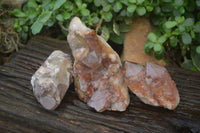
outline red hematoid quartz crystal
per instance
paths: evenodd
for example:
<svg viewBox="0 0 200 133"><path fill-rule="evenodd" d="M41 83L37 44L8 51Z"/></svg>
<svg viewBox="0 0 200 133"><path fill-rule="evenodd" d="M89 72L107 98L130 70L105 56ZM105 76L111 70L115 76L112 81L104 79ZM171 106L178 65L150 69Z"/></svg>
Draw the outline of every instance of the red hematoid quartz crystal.
<svg viewBox="0 0 200 133"><path fill-rule="evenodd" d="M124 80L123 75L121 68L122 68L121 64L120 59L116 52L108 45L104 39L97 35L95 31L86 27L80 20L80 19L76 17L72 19L69 28L69 33L67 38L70 46L72 50L73 55L75 59L74 65L74 69L75 87L80 99L87 103L91 107L93 107L96 111L101 112L105 110L125 111L129 103L129 95L127 87Z"/></svg>
<svg viewBox="0 0 200 133"><path fill-rule="evenodd" d="M140 100L147 104L149 104L155 106L162 106L171 110L175 109L179 103L180 97L179 99L179 94L174 81L171 78L166 68L163 67L149 62L147 62L145 68L144 66L133 63L126 61L125 63L123 73L124 71L125 80L127 84L130 89L136 96L140 98Z"/></svg>
<svg viewBox="0 0 200 133"><path fill-rule="evenodd" d="M46 109L50 110L54 110L60 103L73 80L72 75L73 75L72 68L72 63L71 56L62 52L63 51L56 50L50 55L44 63L35 73L32 77L31 82L31 83L33 87L33 92L38 101Z"/></svg>

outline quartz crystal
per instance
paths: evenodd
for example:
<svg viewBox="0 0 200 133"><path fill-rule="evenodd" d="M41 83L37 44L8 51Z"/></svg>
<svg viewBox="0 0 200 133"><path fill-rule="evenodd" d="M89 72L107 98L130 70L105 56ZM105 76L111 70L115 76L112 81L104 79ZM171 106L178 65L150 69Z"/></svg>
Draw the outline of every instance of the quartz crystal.
<svg viewBox="0 0 200 133"><path fill-rule="evenodd" d="M74 69L75 87L80 99L87 103L91 107L93 107L96 111L101 112L105 110L124 111L127 107L129 103L129 95L127 87L124 80L123 75L121 68L122 68L119 56L117 54L106 42L104 39L97 35L95 31L86 27L80 20L80 19L76 17L72 19L69 28L69 33L67 38L70 46L72 50L73 55L75 59L74 65Z"/></svg>
<svg viewBox="0 0 200 133"><path fill-rule="evenodd" d="M126 61L124 65L124 69L123 70L125 78L126 83L130 89L136 96L140 98L140 100L147 104L149 104L155 106L162 106L171 110L175 109L179 103L180 97L179 99L179 94L174 81L171 78L166 68L149 62L147 62L145 66L140 65Z"/></svg>
<svg viewBox="0 0 200 133"><path fill-rule="evenodd" d="M73 80L72 77L72 63L71 56L62 52L63 51L56 50L50 55L44 63L35 73L32 77L31 82L33 88L33 92L35 96L38 101L44 108L49 110L53 110L59 105L67 91L69 87L69 86Z"/></svg>

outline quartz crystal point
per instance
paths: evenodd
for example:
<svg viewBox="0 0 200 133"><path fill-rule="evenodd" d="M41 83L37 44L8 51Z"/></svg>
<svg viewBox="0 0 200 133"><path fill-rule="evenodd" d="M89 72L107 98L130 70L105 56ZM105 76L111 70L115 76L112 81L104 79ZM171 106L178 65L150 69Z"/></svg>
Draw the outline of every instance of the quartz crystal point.
<svg viewBox="0 0 200 133"><path fill-rule="evenodd" d="M85 102L91 107L93 107L96 111L101 112L105 110L121 111L125 111L129 103L129 95L128 90L123 77L123 73L121 69L122 68L119 56L117 54L106 42L104 39L97 35L95 31L86 27L80 20L80 19L76 17L72 19L69 28L69 33L67 38L70 46L72 50L73 55L75 59L74 65L74 69L75 87L80 99Z"/></svg>
<svg viewBox="0 0 200 133"><path fill-rule="evenodd" d="M162 106L171 110L175 109L179 103L180 97L179 99L179 94L174 81L171 78L166 68L149 62L146 63L146 66L144 66L133 63L126 61L124 65L124 69L123 70L125 78L126 83L131 91L145 103L148 104L155 106Z"/></svg>
<svg viewBox="0 0 200 133"><path fill-rule="evenodd" d="M68 89L73 79L72 78L72 63L71 56L60 51L56 50L50 55L44 63L35 73L32 77L31 82L33 88L33 92L39 103L46 109L50 110L54 110L60 103Z"/></svg>

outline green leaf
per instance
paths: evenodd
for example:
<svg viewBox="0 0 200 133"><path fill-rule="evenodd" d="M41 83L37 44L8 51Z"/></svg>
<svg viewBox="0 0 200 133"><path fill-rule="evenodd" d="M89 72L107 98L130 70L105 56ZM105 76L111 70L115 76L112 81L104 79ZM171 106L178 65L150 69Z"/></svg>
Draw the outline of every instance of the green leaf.
<svg viewBox="0 0 200 133"><path fill-rule="evenodd" d="M164 24L168 30L169 29L170 29L176 26L177 24L177 22L175 21L168 21Z"/></svg>
<svg viewBox="0 0 200 133"><path fill-rule="evenodd" d="M19 33L22 29L21 26L18 25L18 21L15 20L14 26L13 26L15 31Z"/></svg>
<svg viewBox="0 0 200 133"><path fill-rule="evenodd" d="M120 3L119 1L115 3L113 8L114 10L114 12L119 12L122 8L122 6L121 1Z"/></svg>
<svg viewBox="0 0 200 133"><path fill-rule="evenodd" d="M103 37L105 41L108 41L109 37L110 39L110 34L109 29L105 26L103 26L102 29L101 33L101 37Z"/></svg>
<svg viewBox="0 0 200 133"><path fill-rule="evenodd" d="M108 0L108 2L113 3L115 1L113 0ZM98 1L99 1L100 0L98 0Z"/></svg>
<svg viewBox="0 0 200 133"><path fill-rule="evenodd" d="M138 5L139 4L142 4L145 0L137 0Z"/></svg>
<svg viewBox="0 0 200 133"><path fill-rule="evenodd" d="M181 34L181 33L177 27L172 33L172 35L173 35L177 36Z"/></svg>
<svg viewBox="0 0 200 133"><path fill-rule="evenodd" d="M27 15L29 19L34 19L38 14L38 12L34 11L36 12L31 12L27 14Z"/></svg>
<svg viewBox="0 0 200 133"><path fill-rule="evenodd" d="M112 41L117 44L123 44L124 40L124 33L121 33L120 36L117 35L113 33L113 35L112 33L110 37L111 41Z"/></svg>
<svg viewBox="0 0 200 133"><path fill-rule="evenodd" d="M199 55L200 53L200 45L196 48L196 51ZM200 59L199 60L200 62Z"/></svg>
<svg viewBox="0 0 200 133"><path fill-rule="evenodd" d="M87 7L87 4L84 3L81 5L81 9L83 9Z"/></svg>
<svg viewBox="0 0 200 133"><path fill-rule="evenodd" d="M110 4L106 4L108 5L103 6L103 11L107 12L111 9L111 5Z"/></svg>
<svg viewBox="0 0 200 133"><path fill-rule="evenodd" d="M131 25L123 24L121 24L119 25L120 29L119 27L120 31L121 32L129 32L131 29Z"/></svg>
<svg viewBox="0 0 200 133"><path fill-rule="evenodd" d="M125 15L126 17L127 12L124 8L120 13L120 16L124 17Z"/></svg>
<svg viewBox="0 0 200 133"><path fill-rule="evenodd" d="M114 33L116 33L119 37L120 33L119 27L115 21L113 23L113 29Z"/></svg>
<svg viewBox="0 0 200 133"><path fill-rule="evenodd" d="M13 10L13 15L17 17L26 17L26 14L19 9L18 8Z"/></svg>
<svg viewBox="0 0 200 133"><path fill-rule="evenodd" d="M189 33L185 32L184 32L181 37L182 39L183 44L187 45L191 44L192 40L192 39Z"/></svg>
<svg viewBox="0 0 200 133"><path fill-rule="evenodd" d="M175 0L175 5L178 6L182 6L184 4L184 0Z"/></svg>
<svg viewBox="0 0 200 133"><path fill-rule="evenodd" d="M130 4L127 8L127 11L131 13L135 12L136 8L137 8L136 5L131 4L131 6Z"/></svg>
<svg viewBox="0 0 200 133"><path fill-rule="evenodd" d="M98 7L101 6L101 0L94 0L94 5Z"/></svg>
<svg viewBox="0 0 200 133"><path fill-rule="evenodd" d="M67 9L64 11L72 11L74 8L74 4L70 1L66 1L63 6L65 7L63 8Z"/></svg>
<svg viewBox="0 0 200 133"><path fill-rule="evenodd" d="M56 17L57 20L63 22L64 20L62 15L60 14L59 13Z"/></svg>
<svg viewBox="0 0 200 133"><path fill-rule="evenodd" d="M185 8L183 7L182 6L179 10L180 13L183 14L185 13Z"/></svg>
<svg viewBox="0 0 200 133"><path fill-rule="evenodd" d="M153 48L154 52L160 52L162 49L161 45L159 44L155 44Z"/></svg>
<svg viewBox="0 0 200 133"><path fill-rule="evenodd" d="M196 37L195 32L193 31L191 31L190 34L193 39Z"/></svg>
<svg viewBox="0 0 200 133"><path fill-rule="evenodd" d="M137 7L136 11L139 16L143 16L146 12L146 9L143 7Z"/></svg>
<svg viewBox="0 0 200 133"><path fill-rule="evenodd" d="M62 15L64 20L70 19L71 16L69 12L64 12Z"/></svg>
<svg viewBox="0 0 200 133"><path fill-rule="evenodd" d="M158 52L160 53L154 53L154 57L158 60L162 59L164 57L164 53L162 52Z"/></svg>
<svg viewBox="0 0 200 133"><path fill-rule="evenodd" d="M34 35L40 32L43 26L43 23L38 21L36 21L36 23L35 21L31 27L31 30Z"/></svg>
<svg viewBox="0 0 200 133"><path fill-rule="evenodd" d="M183 23L185 21L185 17L183 16L179 17L181 16L176 16L175 19L179 25L180 24Z"/></svg>
<svg viewBox="0 0 200 133"><path fill-rule="evenodd" d="M171 45L169 46L176 47L178 42L177 38L173 37L170 37L169 43Z"/></svg>
<svg viewBox="0 0 200 133"><path fill-rule="evenodd" d="M162 49L156 52L154 52L154 57L159 60L163 58L164 56L164 52L165 50L163 46L160 45L159 47L158 45L159 48L157 49L160 49L160 47L161 46L161 48ZM154 46L155 46L155 45L154 44Z"/></svg>
<svg viewBox="0 0 200 133"><path fill-rule="evenodd" d="M44 23L48 21L48 20L51 16L52 12L44 12L39 16L38 20L39 22Z"/></svg>
<svg viewBox="0 0 200 133"><path fill-rule="evenodd" d="M15 22L13 26L14 30L15 30L19 27L18 22L16 19Z"/></svg>
<svg viewBox="0 0 200 133"><path fill-rule="evenodd" d="M193 57L192 55L192 61L194 65L198 70L199 72L200 70L200 54L196 53Z"/></svg>
<svg viewBox="0 0 200 133"><path fill-rule="evenodd" d="M93 24L98 24L100 20L98 17L94 17L93 20Z"/></svg>
<svg viewBox="0 0 200 133"><path fill-rule="evenodd" d="M107 0L100 0L101 2L101 6L103 6L103 7L107 5L108 5L108 4Z"/></svg>
<svg viewBox="0 0 200 133"><path fill-rule="evenodd" d="M24 25L27 21L27 19L23 18L18 19L19 22L18 22L20 26Z"/></svg>
<svg viewBox="0 0 200 133"><path fill-rule="evenodd" d="M153 48L154 45L155 44L149 41L146 41L148 42L144 45L145 53L148 54L150 53L152 48Z"/></svg>
<svg viewBox="0 0 200 133"><path fill-rule="evenodd" d="M79 9L80 7L81 9L82 1L82 0L75 0L75 2Z"/></svg>
<svg viewBox="0 0 200 133"><path fill-rule="evenodd" d="M36 8L38 5L35 0L28 0L27 3L27 5L29 8L32 7Z"/></svg>
<svg viewBox="0 0 200 133"><path fill-rule="evenodd" d="M180 32L184 32L185 31L185 27L182 25L181 25L178 27Z"/></svg>
<svg viewBox="0 0 200 133"><path fill-rule="evenodd" d="M107 22L110 22L113 16L111 12L107 12L109 13L105 14L105 18L103 19Z"/></svg>
<svg viewBox="0 0 200 133"><path fill-rule="evenodd" d="M161 35L163 36L159 37L158 42L162 44L163 43L168 39L166 35Z"/></svg>
<svg viewBox="0 0 200 133"><path fill-rule="evenodd" d="M200 21L198 22L194 25L193 31L199 33L200 33Z"/></svg>
<svg viewBox="0 0 200 133"><path fill-rule="evenodd" d="M54 5L54 9L52 10L56 10L60 8L66 1L67 0L56 0L56 1Z"/></svg>
<svg viewBox="0 0 200 133"><path fill-rule="evenodd" d="M152 32L148 34L148 39L153 42L156 42L157 41L157 37L155 33Z"/></svg>
<svg viewBox="0 0 200 133"><path fill-rule="evenodd" d="M32 7L36 8L38 5L35 0L28 0L27 2L27 6L30 7Z"/></svg>
<svg viewBox="0 0 200 133"><path fill-rule="evenodd" d="M157 16L158 15L161 13L161 8L158 6L156 6L154 10L154 12Z"/></svg>
<svg viewBox="0 0 200 133"><path fill-rule="evenodd" d="M200 7L200 0L196 0L196 4L199 9Z"/></svg>
<svg viewBox="0 0 200 133"><path fill-rule="evenodd" d="M183 25L188 27L189 26L193 26L194 24L194 19L192 18L187 18L183 23Z"/></svg>
<svg viewBox="0 0 200 133"><path fill-rule="evenodd" d="M22 27L23 31L27 33L28 31L28 26L24 26Z"/></svg>
<svg viewBox="0 0 200 133"><path fill-rule="evenodd" d="M55 20L54 19L50 19L44 24L47 25L49 27L53 26L55 22Z"/></svg>
<svg viewBox="0 0 200 133"><path fill-rule="evenodd" d="M87 9L83 9L82 8L81 13L83 16L88 16L90 13L91 12Z"/></svg>
<svg viewBox="0 0 200 133"><path fill-rule="evenodd" d="M23 31L22 30L21 35L22 40L26 42L28 37L28 33L27 33Z"/></svg>
<svg viewBox="0 0 200 133"><path fill-rule="evenodd" d="M128 4L129 6L128 0L120 0L121 3L127 6Z"/></svg>
<svg viewBox="0 0 200 133"><path fill-rule="evenodd" d="M136 0L127 0L131 3L136 3Z"/></svg>
<svg viewBox="0 0 200 133"><path fill-rule="evenodd" d="M154 7L150 6L146 6L146 10L149 12L153 11Z"/></svg>

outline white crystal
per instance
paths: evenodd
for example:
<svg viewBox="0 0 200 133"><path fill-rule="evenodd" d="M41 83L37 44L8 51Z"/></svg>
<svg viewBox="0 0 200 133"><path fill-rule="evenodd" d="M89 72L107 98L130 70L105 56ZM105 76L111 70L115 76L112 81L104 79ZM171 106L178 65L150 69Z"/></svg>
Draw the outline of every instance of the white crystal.
<svg viewBox="0 0 200 133"><path fill-rule="evenodd" d="M69 87L73 80L72 77L73 74L72 69L72 63L71 56L62 52L63 51L56 50L48 57L44 63L35 73L32 77L31 82L33 88L33 92L38 101L46 109L50 110L54 110L60 103L67 91Z"/></svg>

